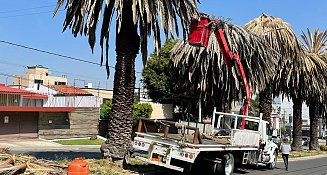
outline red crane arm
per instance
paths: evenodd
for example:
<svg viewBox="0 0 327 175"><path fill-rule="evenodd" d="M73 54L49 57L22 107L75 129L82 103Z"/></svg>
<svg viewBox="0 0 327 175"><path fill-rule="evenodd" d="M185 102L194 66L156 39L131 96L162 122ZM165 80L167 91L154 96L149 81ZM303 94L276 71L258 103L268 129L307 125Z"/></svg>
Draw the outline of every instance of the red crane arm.
<svg viewBox="0 0 327 175"><path fill-rule="evenodd" d="M189 37L189 42L191 45L202 46L207 47L211 30L214 32L218 42L226 64L228 68L231 68L233 65L237 67L237 70L242 80L244 101L243 100L242 113L244 115L248 115L248 108L250 100L250 88L246 78L246 74L238 54L231 51L229 47L225 36L225 32L223 28L222 22L218 20L211 21L208 17L202 16L198 20L194 19L191 23L191 27ZM245 120L243 117L241 127L240 129L244 129L245 125Z"/></svg>

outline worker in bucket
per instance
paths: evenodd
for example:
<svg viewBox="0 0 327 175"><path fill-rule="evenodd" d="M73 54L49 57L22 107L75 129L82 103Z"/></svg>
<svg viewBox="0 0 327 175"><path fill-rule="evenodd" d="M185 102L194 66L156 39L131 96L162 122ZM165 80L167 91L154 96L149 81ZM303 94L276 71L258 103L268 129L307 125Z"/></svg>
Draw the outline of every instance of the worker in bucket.
<svg viewBox="0 0 327 175"><path fill-rule="evenodd" d="M286 140L286 137L283 141L282 145L281 143L281 148L282 156L285 166L286 171L288 171L288 159L291 149L290 143L289 145L287 138Z"/></svg>

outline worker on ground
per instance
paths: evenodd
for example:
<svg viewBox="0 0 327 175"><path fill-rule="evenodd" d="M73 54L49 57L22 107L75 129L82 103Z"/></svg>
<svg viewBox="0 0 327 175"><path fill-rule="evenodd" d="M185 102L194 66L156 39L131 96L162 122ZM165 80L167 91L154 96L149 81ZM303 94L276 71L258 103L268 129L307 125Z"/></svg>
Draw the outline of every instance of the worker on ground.
<svg viewBox="0 0 327 175"><path fill-rule="evenodd" d="M289 144L287 139L284 139L282 145L281 143L281 148L282 156L285 166L286 171L288 171L288 159L291 149L291 148L290 144Z"/></svg>

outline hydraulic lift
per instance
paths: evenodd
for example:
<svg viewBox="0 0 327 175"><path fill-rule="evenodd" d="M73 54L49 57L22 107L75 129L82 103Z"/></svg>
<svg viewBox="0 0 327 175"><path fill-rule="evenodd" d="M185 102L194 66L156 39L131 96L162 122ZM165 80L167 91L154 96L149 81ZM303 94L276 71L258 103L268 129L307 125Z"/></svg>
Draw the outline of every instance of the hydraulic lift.
<svg viewBox="0 0 327 175"><path fill-rule="evenodd" d="M243 98L242 115L248 116L248 108L250 100L250 90L248 82L246 78L246 74L244 70L238 53L234 53L230 48L226 39L224 28L224 22L220 20L212 19L207 15L201 14L200 16L194 15L191 22L190 31L188 40L190 45L202 47L208 47L209 37L213 31L220 47L220 50L223 55L224 60L228 68L236 66L238 74L242 81L241 83L243 86L243 90L242 92ZM243 117L241 127L240 129L244 129L245 124L245 120Z"/></svg>

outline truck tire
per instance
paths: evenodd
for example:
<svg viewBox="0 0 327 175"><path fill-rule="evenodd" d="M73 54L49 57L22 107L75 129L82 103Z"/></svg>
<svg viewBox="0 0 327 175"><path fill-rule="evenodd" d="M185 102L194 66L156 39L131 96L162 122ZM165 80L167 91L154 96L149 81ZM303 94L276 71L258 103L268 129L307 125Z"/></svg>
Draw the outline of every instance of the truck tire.
<svg viewBox="0 0 327 175"><path fill-rule="evenodd" d="M234 158L232 154L228 153L229 154L225 154L222 158L222 159L221 163L215 163L213 169L215 175L231 175L233 173L234 167Z"/></svg>
<svg viewBox="0 0 327 175"><path fill-rule="evenodd" d="M277 151L274 151L274 160L272 163L268 163L266 166L268 167L266 168L272 170L276 167L277 161L277 155L278 157Z"/></svg>

